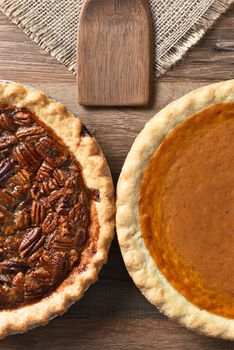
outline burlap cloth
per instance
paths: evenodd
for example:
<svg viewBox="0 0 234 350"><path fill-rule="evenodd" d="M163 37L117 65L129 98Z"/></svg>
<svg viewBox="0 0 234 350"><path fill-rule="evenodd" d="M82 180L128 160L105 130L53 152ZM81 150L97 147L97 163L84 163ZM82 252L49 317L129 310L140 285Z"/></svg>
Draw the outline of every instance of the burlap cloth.
<svg viewBox="0 0 234 350"><path fill-rule="evenodd" d="M234 0L149 0L154 26L155 70L155 76L163 75L171 66L181 59L185 52L201 38L207 30L214 22L234 1ZM82 5L84 0L0 0L1 8L3 12L29 36L39 45L48 52L60 62L66 66L74 73L76 72L76 39L77 25Z"/></svg>

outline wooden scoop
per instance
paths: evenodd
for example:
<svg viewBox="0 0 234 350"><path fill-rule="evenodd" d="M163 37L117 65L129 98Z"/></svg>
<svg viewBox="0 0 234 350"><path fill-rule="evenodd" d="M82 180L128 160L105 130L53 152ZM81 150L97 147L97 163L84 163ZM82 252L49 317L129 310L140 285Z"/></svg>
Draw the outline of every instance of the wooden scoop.
<svg viewBox="0 0 234 350"><path fill-rule="evenodd" d="M77 76L78 88L78 102L83 105L122 106L146 105L149 101L150 89L151 65L151 22L147 2L144 0L86 0L83 6L80 18L78 32L78 72Z"/></svg>

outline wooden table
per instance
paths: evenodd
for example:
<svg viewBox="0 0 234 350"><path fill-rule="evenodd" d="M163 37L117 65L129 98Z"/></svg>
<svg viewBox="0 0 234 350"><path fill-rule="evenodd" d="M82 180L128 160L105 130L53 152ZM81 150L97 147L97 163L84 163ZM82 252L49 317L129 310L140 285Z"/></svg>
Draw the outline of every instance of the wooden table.
<svg viewBox="0 0 234 350"><path fill-rule="evenodd" d="M157 82L154 93L154 100L149 108L121 108L115 109L105 108L86 109L77 105L75 77L65 68L59 64L29 39L14 25L4 16L0 13L0 79L6 79L28 84L40 89L44 89L49 95L65 103L67 107L81 118L95 135L107 157L115 182L116 182L126 155L134 139L146 122L160 109L168 103L195 88L216 81L234 78L233 64L234 60L234 39L233 35L234 21L234 9L232 8L216 23L214 27L197 46L190 50L185 60ZM0 349L56 349L77 349L81 350L90 349L113 349L144 350L156 349L175 350L190 349L194 350L201 349L234 349L234 343L209 338L195 334L183 328L160 314L141 294L131 280L124 266L116 239L111 248L108 262L100 274L99 282L89 289L82 300L69 309L65 315L54 320L44 327L40 327L25 334L12 336L0 342Z"/></svg>

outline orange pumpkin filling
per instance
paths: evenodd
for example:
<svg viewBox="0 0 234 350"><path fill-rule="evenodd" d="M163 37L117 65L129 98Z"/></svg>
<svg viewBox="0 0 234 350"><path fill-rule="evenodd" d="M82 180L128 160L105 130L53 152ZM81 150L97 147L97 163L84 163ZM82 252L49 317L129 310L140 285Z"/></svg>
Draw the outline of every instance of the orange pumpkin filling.
<svg viewBox="0 0 234 350"><path fill-rule="evenodd" d="M159 269L173 287L189 301L200 308L224 317L234 318L234 103L223 103L208 108L188 118L171 131L151 158L144 172L140 190L139 217L142 233L146 246Z"/></svg>

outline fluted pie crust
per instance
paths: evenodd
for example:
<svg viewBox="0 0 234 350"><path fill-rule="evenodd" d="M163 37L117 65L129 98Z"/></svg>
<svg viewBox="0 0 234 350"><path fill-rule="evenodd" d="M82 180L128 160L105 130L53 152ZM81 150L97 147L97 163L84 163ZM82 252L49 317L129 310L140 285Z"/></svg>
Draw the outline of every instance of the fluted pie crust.
<svg viewBox="0 0 234 350"><path fill-rule="evenodd" d="M81 166L83 179L88 189L95 189L98 193L98 200L91 199L90 210L91 221L89 228L89 236L93 243L89 245L87 249L83 251L81 261L83 266L76 265L70 273L60 285L49 295L36 302L31 303L12 309L0 311L0 339L11 334L24 332L31 328L45 324L55 316L63 314L67 309L71 305L81 297L89 286L96 281L101 267L106 261L110 244L113 238L115 206L114 203L114 192L112 180L106 160L96 141L87 131L80 120L71 113L67 111L64 105L49 98L42 92L19 84L7 82L0 82L0 105L12 108L26 109L38 118L38 120L43 123L67 146L70 152L75 158Z"/></svg>
<svg viewBox="0 0 234 350"><path fill-rule="evenodd" d="M157 183L157 179L149 176L149 171L153 170L157 162L152 160L161 157L161 162L157 170L157 177L164 165L163 153L168 145L165 140L171 140L173 135L178 135L175 130L184 124L183 122L188 120L187 127L189 127L189 117L195 121L199 112L207 110L211 107L217 111L224 106L230 102L234 102L234 81L232 80L203 87L190 93L168 105L149 121L136 139L127 157L120 176L117 188L117 233L123 257L127 268L135 283L149 301L156 306L164 313L188 328L210 336L227 339L234 340L234 328L233 309L228 310L228 305L225 306L227 317L222 315L222 310L213 312L202 307L202 303L192 302L190 297L186 291L180 293L180 280L183 275L177 274L178 284L170 282L170 274L165 270L166 266L154 257L160 255L163 260L168 251L164 254L155 248L155 244L162 244L159 236L157 241L144 240L151 235L146 231L149 227L147 215L144 217L147 200L142 202L142 197L152 185L149 181ZM154 212L152 199L154 194L152 186L149 203L152 218ZM165 198L170 204L170 188ZM229 144L229 155L233 154L232 144ZM161 189L158 185L154 193L160 193ZM212 176L221 176L217 169ZM217 131L216 136L218 141L222 136ZM232 126L232 113L228 117ZM180 168L176 169L169 171L175 174ZM182 155L186 154L186 149L182 148ZM173 181L166 183L173 187ZM169 204L168 209L176 208ZM170 220L174 224L173 217L169 216ZM199 152L193 156L199 158ZM223 212L228 214L228 207ZM232 188L227 194L231 196ZM215 151L211 156L215 159ZM184 218L182 211L179 216ZM232 174L228 181L234 178ZM183 181L183 175L179 179ZM152 227L156 224L151 222ZM214 278L214 271L211 276ZM163 249L167 249L164 244ZM231 235L231 231L227 234ZM231 109L233 110L233 103Z"/></svg>

